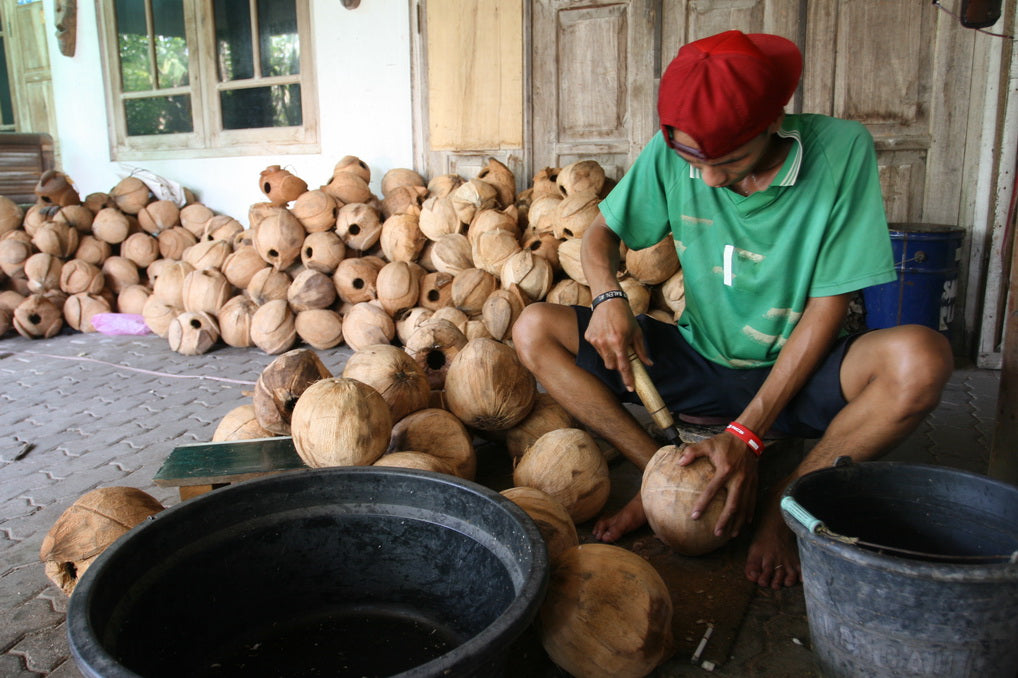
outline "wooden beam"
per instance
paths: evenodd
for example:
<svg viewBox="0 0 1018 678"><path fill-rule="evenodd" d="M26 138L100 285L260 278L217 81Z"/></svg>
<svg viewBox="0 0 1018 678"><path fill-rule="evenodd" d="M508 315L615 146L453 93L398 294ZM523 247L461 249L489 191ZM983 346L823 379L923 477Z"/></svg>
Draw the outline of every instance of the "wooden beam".
<svg viewBox="0 0 1018 678"><path fill-rule="evenodd" d="M1012 236L1011 261L1003 338L1001 347L1002 363L995 429L990 454L988 476L1018 485L1018 245L1018 240Z"/></svg>

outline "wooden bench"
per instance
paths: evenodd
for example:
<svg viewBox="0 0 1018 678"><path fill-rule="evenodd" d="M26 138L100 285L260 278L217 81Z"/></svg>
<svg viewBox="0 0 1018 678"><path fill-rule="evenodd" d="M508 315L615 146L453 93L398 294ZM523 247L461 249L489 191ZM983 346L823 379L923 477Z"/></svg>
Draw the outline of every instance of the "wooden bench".
<svg viewBox="0 0 1018 678"><path fill-rule="evenodd" d="M175 447L153 478L155 484L161 486L178 487L181 501L235 482L301 468L307 468L297 453L290 436L275 437L237 441L207 442L182 445Z"/></svg>
<svg viewBox="0 0 1018 678"><path fill-rule="evenodd" d="M54 159L53 138L47 133L0 133L0 195L22 205L35 204L37 196L33 192L44 172L54 169Z"/></svg>

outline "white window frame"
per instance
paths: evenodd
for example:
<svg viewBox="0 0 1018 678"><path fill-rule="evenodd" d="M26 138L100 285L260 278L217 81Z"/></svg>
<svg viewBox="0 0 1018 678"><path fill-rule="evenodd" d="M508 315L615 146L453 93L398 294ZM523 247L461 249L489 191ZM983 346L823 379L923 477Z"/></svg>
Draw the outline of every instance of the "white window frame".
<svg viewBox="0 0 1018 678"><path fill-rule="evenodd" d="M158 90L159 95L190 94L194 131L190 133L128 136L123 101L138 94L122 92L119 45L113 2L97 0L97 11L109 126L110 151L112 160L164 159L320 152L316 85L309 0L295 0L300 48L300 73L295 76L258 77L243 81L248 84L270 85L300 83L303 125L297 126L232 130L221 127L220 91L236 88L237 81L218 83L212 0L182 0L190 73L188 86ZM253 18L257 2L251 0Z"/></svg>

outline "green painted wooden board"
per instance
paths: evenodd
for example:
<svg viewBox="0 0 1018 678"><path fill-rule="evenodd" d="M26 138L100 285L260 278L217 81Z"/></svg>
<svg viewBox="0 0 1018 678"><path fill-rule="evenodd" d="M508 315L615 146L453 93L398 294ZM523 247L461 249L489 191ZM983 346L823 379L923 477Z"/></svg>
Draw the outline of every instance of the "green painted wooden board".
<svg viewBox="0 0 1018 678"><path fill-rule="evenodd" d="M170 454L153 478L156 485L171 486L206 485L237 482L270 473L307 467L296 452L291 436L234 441L196 443L177 446Z"/></svg>

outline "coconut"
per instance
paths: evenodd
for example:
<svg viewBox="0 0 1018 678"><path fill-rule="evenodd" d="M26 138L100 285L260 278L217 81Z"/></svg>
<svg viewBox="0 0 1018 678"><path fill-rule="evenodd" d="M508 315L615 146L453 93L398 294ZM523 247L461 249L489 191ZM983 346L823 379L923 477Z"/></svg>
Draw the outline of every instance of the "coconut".
<svg viewBox="0 0 1018 678"><path fill-rule="evenodd" d="M241 223L234 218L227 215L216 215L207 221L199 238L200 241L210 241L219 240L231 243L246 231Z"/></svg>
<svg viewBox="0 0 1018 678"><path fill-rule="evenodd" d="M167 305L183 309L183 283L186 276L195 270L193 266L185 262L175 261L163 267L153 285L153 295Z"/></svg>
<svg viewBox="0 0 1018 678"><path fill-rule="evenodd" d="M196 238L200 238L204 233L206 223L215 216L214 212L206 206L200 203L192 203L179 210L179 224Z"/></svg>
<svg viewBox="0 0 1018 678"><path fill-rule="evenodd" d="M381 182L381 191L384 197L389 197L398 187L416 187L427 188L427 183L421 175L412 169L402 168L394 168L387 171L383 176Z"/></svg>
<svg viewBox="0 0 1018 678"><path fill-rule="evenodd" d="M333 168L333 175L342 172L346 172L355 174L360 177L366 182L370 182L371 174L369 166L362 160L356 156L348 155L340 159Z"/></svg>
<svg viewBox="0 0 1018 678"><path fill-rule="evenodd" d="M61 308L52 301L40 294L30 294L13 311L13 324L16 331L22 336L29 339L50 338L56 335L63 327L63 318Z"/></svg>
<svg viewBox="0 0 1018 678"><path fill-rule="evenodd" d="M579 545L579 539L575 525L568 513L559 501L541 490L530 487L513 487L502 491L501 494L512 501L526 512L538 528L546 545L550 564L554 567L564 552L571 548Z"/></svg>
<svg viewBox="0 0 1018 678"><path fill-rule="evenodd" d="M140 283L141 277L137 266L130 260L124 257L115 255L109 257L103 262L102 267L108 289L117 293L128 285Z"/></svg>
<svg viewBox="0 0 1018 678"><path fill-rule="evenodd" d="M62 206L53 219L56 223L62 223L72 227L81 235L90 234L94 216L93 212L82 204ZM0 232L2 232L2 227L0 227Z"/></svg>
<svg viewBox="0 0 1018 678"><path fill-rule="evenodd" d="M507 231L512 234L515 239L519 240L520 230L517 213L515 207L511 206L503 210L489 209L479 210L470 224L466 234L472 246L476 246L478 238L484 233L498 230Z"/></svg>
<svg viewBox="0 0 1018 678"><path fill-rule="evenodd" d="M17 229L21 226L24 216L24 210L15 202L9 198L4 196L0 196L0 235Z"/></svg>
<svg viewBox="0 0 1018 678"><path fill-rule="evenodd" d="M427 187L430 195L444 197L450 194L464 182L463 178L457 174L450 173L433 177L428 183Z"/></svg>
<svg viewBox="0 0 1018 678"><path fill-rule="evenodd" d="M145 286L140 284L132 284L124 287L117 295L116 305L118 312L131 314L142 315L145 303L151 294L151 290Z"/></svg>
<svg viewBox="0 0 1018 678"><path fill-rule="evenodd" d="M390 453L403 450L423 452L437 457L447 465L453 475L469 480L475 479L477 461L471 435L464 424L457 417L447 410L433 407L427 407L407 415L394 424L388 449Z"/></svg>
<svg viewBox="0 0 1018 678"><path fill-rule="evenodd" d="M565 428L550 431L540 436L524 453L514 470L513 477L515 484L533 487L543 490L561 502L576 523L582 523L596 516L604 507L610 492L610 481L607 463L596 442L587 431L576 428Z"/></svg>
<svg viewBox="0 0 1018 678"><path fill-rule="evenodd" d="M391 262L409 262L417 259L427 240L418 226L419 216L415 213L395 214L384 221L382 228L379 243L386 259Z"/></svg>
<svg viewBox="0 0 1018 678"><path fill-rule="evenodd" d="M51 254L40 252L29 256L24 265L24 272L27 278L29 291L39 293L59 288L63 263L59 258Z"/></svg>
<svg viewBox="0 0 1018 678"><path fill-rule="evenodd" d="M182 285L182 294L183 308L189 312L217 315L224 304L229 300L233 293L233 288L223 273L215 269L202 269L190 272L184 279Z"/></svg>
<svg viewBox="0 0 1018 678"><path fill-rule="evenodd" d="M69 596L72 592L78 580L101 553L124 534L147 518L161 511L163 507L156 499L141 490L130 487L104 487L89 492L81 496L62 513L44 537L40 550L40 559L44 564L47 577Z"/></svg>
<svg viewBox="0 0 1018 678"><path fill-rule="evenodd" d="M476 268L483 270L496 278L501 275L502 265L514 254L522 250L515 234L501 229L481 232L472 242L472 258Z"/></svg>
<svg viewBox="0 0 1018 678"><path fill-rule="evenodd" d="M447 373L453 360L468 341L464 333L451 322L441 319L435 319L433 315L429 320L424 321L409 336L405 342L405 351L418 365L426 376L432 389L444 388Z"/></svg>
<svg viewBox="0 0 1018 678"><path fill-rule="evenodd" d="M343 320L343 330L345 343L354 351L378 344L386 344L392 341L395 335L395 325L393 319L381 306L371 302L360 302L352 305Z"/></svg>
<svg viewBox="0 0 1018 678"><path fill-rule="evenodd" d="M559 171L556 181L560 191L565 196L570 196L579 193L600 194L605 185L606 177L604 170L596 160L581 160L566 165Z"/></svg>
<svg viewBox="0 0 1018 678"><path fill-rule="evenodd" d="M74 188L73 183L68 176L61 172L52 169L44 172L40 177L34 189L35 194L41 204L62 206L80 204L80 197Z"/></svg>
<svg viewBox="0 0 1018 678"><path fill-rule="evenodd" d="M92 232L98 238L111 244L118 244L124 241L132 231L131 222L128 216L117 208L105 208L95 215L92 226Z"/></svg>
<svg viewBox="0 0 1018 678"><path fill-rule="evenodd" d="M581 238L589 226L600 213L598 207L600 200L595 194L587 193L575 193L564 198L558 205L554 216L555 222L552 233L559 239L572 238Z"/></svg>
<svg viewBox="0 0 1018 678"><path fill-rule="evenodd" d="M335 347L343 341L343 321L339 313L330 309L310 309L298 312L295 318L295 329L301 340L316 349L323 350Z"/></svg>
<svg viewBox="0 0 1018 678"><path fill-rule="evenodd" d="M445 320L451 323L463 333L466 334L467 325L469 321L469 317L461 310L452 306L448 306L435 310L431 319L438 320Z"/></svg>
<svg viewBox="0 0 1018 678"><path fill-rule="evenodd" d="M0 337L2 337L13 329L13 310L4 307L0 307Z"/></svg>
<svg viewBox="0 0 1018 678"><path fill-rule="evenodd" d="M310 269L305 269L295 276L288 289L287 299L294 312L298 313L302 311L314 309L325 309L332 305L336 298L336 290L331 278L326 274Z"/></svg>
<svg viewBox="0 0 1018 678"><path fill-rule="evenodd" d="M446 401L449 409L469 427L486 431L503 431L516 425L529 413L536 395L536 384L533 375L522 365L513 349L492 339L480 338L468 341L451 361L445 380Z"/></svg>
<svg viewBox="0 0 1018 678"><path fill-rule="evenodd" d="M13 312L18 305L25 300L26 297L13 290L2 290L0 293L0 308Z"/></svg>
<svg viewBox="0 0 1018 678"><path fill-rule="evenodd" d="M320 188L306 191L298 196L291 207L291 211L308 233L322 232L331 230L335 226L340 205L337 203L336 199Z"/></svg>
<svg viewBox="0 0 1018 678"><path fill-rule="evenodd" d="M373 466L384 467L404 468L422 470L449 475L454 475L449 467L445 462L430 454L413 451L399 451L385 454L372 464Z"/></svg>
<svg viewBox="0 0 1018 678"><path fill-rule="evenodd" d="M558 251L559 260L563 271L568 277L585 286L590 286L583 271L581 261L581 254L582 240L578 238L570 238L561 242Z"/></svg>
<svg viewBox="0 0 1018 678"><path fill-rule="evenodd" d="M259 424L254 412L254 404L247 403L238 406L229 411L220 421L212 436L212 442L219 442L265 438L273 435L270 431L266 430Z"/></svg>
<svg viewBox="0 0 1018 678"><path fill-rule="evenodd" d="M463 271L474 267L470 242L465 235L458 233L450 233L439 237L430 249L430 255L431 261L436 271L446 272L455 275Z"/></svg>
<svg viewBox="0 0 1018 678"><path fill-rule="evenodd" d="M723 510L727 495L726 488L720 488L699 519L694 520L690 517L693 506L703 490L714 477L715 469L709 458L702 457L685 466L678 465L678 459L682 456L685 446L666 445L658 450L651 459L644 471L640 494L648 522L657 537L679 554L690 556L699 556L718 549L729 541L729 535L716 536L713 530Z"/></svg>
<svg viewBox="0 0 1018 678"><path fill-rule="evenodd" d="M0 240L0 268L8 277L24 270L25 263L36 251L30 239L23 239L19 237L11 237ZM15 231L11 234L25 233L22 231Z"/></svg>
<svg viewBox="0 0 1018 678"><path fill-rule="evenodd" d="M347 303L353 304L369 301L377 298L377 287L376 282L379 271L385 266L386 262L382 258L371 256L348 258L340 262L333 276L333 281L340 299Z"/></svg>
<svg viewBox="0 0 1018 678"><path fill-rule="evenodd" d="M300 249L306 234L302 225L285 207L277 206L272 209L269 215L261 221L254 233L254 245L261 257L278 270L284 270L290 267L300 256Z"/></svg>
<svg viewBox="0 0 1018 678"><path fill-rule="evenodd" d="M395 318L396 333L396 337L401 344L405 345L407 340L420 325L431 318L433 311L430 309L418 306L411 309L407 309L397 314Z"/></svg>
<svg viewBox="0 0 1018 678"><path fill-rule="evenodd" d="M423 234L430 240L435 241L441 236L452 233L458 233L462 231L463 225L453 206L451 198L447 196L441 197L433 196L428 198L422 203L418 226Z"/></svg>
<svg viewBox="0 0 1018 678"><path fill-rule="evenodd" d="M139 177L129 176L124 178L113 187L110 194L118 209L126 214L137 215L153 198L150 189Z"/></svg>
<svg viewBox="0 0 1018 678"><path fill-rule="evenodd" d="M581 544L561 553L551 575L546 597L540 610L539 623L541 643L554 663L572 675L588 678L635 678L648 675L673 652L672 626L673 606L668 588L661 576L647 560L632 551L608 544Z"/></svg>
<svg viewBox="0 0 1018 678"><path fill-rule="evenodd" d="M290 275L284 271L278 270L272 267L267 267L254 273L244 291L257 305L263 305L267 302L281 300L286 301L290 285L293 283Z"/></svg>
<svg viewBox="0 0 1018 678"><path fill-rule="evenodd" d="M484 302L498 286L498 280L496 276L479 268L471 268L456 274L452 284L452 295L453 305L468 316L475 316L481 313Z"/></svg>
<svg viewBox="0 0 1018 678"><path fill-rule="evenodd" d="M338 212L335 230L346 246L352 249L362 251L368 250L375 246L379 239L382 231L382 222L379 210L373 206L359 202L345 204Z"/></svg>
<svg viewBox="0 0 1018 678"><path fill-rule="evenodd" d="M356 350L348 359L342 373L343 377L358 380L374 388L388 404L392 415L392 421L398 421L407 415L427 407L430 395L430 388L425 374L411 356L402 349L388 344L378 344Z"/></svg>
<svg viewBox="0 0 1018 678"><path fill-rule="evenodd" d="M181 218L181 210L172 200L160 199L147 204L138 211L137 216L139 226L148 233L157 236L164 231L179 225Z"/></svg>
<svg viewBox="0 0 1018 678"><path fill-rule="evenodd" d="M183 227L180 226L167 229L159 233L158 240L160 253L163 258L177 260L181 259L184 251L198 242L197 237L189 231Z"/></svg>
<svg viewBox="0 0 1018 678"><path fill-rule="evenodd" d="M308 466L319 467L372 464L384 453L388 445L392 428L390 409L380 394L373 388L354 379L335 377L316 381L302 393L293 410L291 424L294 445L299 455Z"/></svg>
<svg viewBox="0 0 1018 678"><path fill-rule="evenodd" d="M169 304L153 293L145 301L142 308L142 315L146 325L156 335L164 338L168 337L169 327L178 314L183 312L182 307Z"/></svg>
<svg viewBox="0 0 1018 678"><path fill-rule="evenodd" d="M79 240L78 248L76 250L73 258L82 260L94 265L99 266L112 254L112 246L104 241L100 240L92 235L83 235ZM0 268L3 267L2 260L0 260ZM2 242L0 242L0 247L2 247Z"/></svg>
<svg viewBox="0 0 1018 678"><path fill-rule="evenodd" d="M668 308L675 320L681 315L685 308L684 279L684 272L680 269L654 290L659 296L662 304Z"/></svg>
<svg viewBox="0 0 1018 678"><path fill-rule="evenodd" d="M528 223L530 227L540 234L552 234L554 231L554 226L557 220L557 209L563 198L560 194L548 195L535 198L528 211Z"/></svg>
<svg viewBox="0 0 1018 678"><path fill-rule="evenodd" d="M679 270L679 263L675 248L675 242L671 233L654 245L647 248L627 250L625 258L625 267L628 274L640 282L647 285L657 285L662 283Z"/></svg>
<svg viewBox="0 0 1018 678"><path fill-rule="evenodd" d="M296 341L295 318L285 298L266 301L252 314L250 332L252 343L269 355L280 354L290 349Z"/></svg>
<svg viewBox="0 0 1018 678"><path fill-rule="evenodd" d="M105 287L105 278L102 272L97 266L80 259L73 259L63 264L61 269L59 286L61 290L69 295L84 293L98 294Z"/></svg>
<svg viewBox="0 0 1018 678"><path fill-rule="evenodd" d="M93 316L99 313L109 313L112 305L104 298L96 294L82 293L75 293L68 296L63 305L62 311L67 325L76 330L87 333L95 332L96 330L91 321Z"/></svg>
<svg viewBox="0 0 1018 678"><path fill-rule="evenodd" d="M206 353L218 342L220 335L218 325L213 317L206 313L198 313L185 311L177 316L169 325L167 333L167 338L170 349L183 355L198 355Z"/></svg>
<svg viewBox="0 0 1018 678"><path fill-rule="evenodd" d="M550 290L554 280L554 272L548 260L534 254L530 250L522 249L509 257L504 263L500 273L502 287L507 288L513 285L518 285L523 294L528 298L534 300L544 299Z"/></svg>
<svg viewBox="0 0 1018 678"><path fill-rule="evenodd" d="M50 205L49 206L39 203L29 207L26 211L22 226L25 233L31 238L41 225L51 220L60 208Z"/></svg>
<svg viewBox="0 0 1018 678"><path fill-rule="evenodd" d="M253 246L243 246L230 253L222 263L221 270L231 285L239 289L247 288L253 276L259 271L270 268L268 263L264 261Z"/></svg>
<svg viewBox="0 0 1018 678"><path fill-rule="evenodd" d="M419 305L427 309L435 310L452 304L452 282L455 277L451 273L436 271L424 275L421 280L420 285Z"/></svg>
<svg viewBox="0 0 1018 678"><path fill-rule="evenodd" d="M478 179L471 179L461 185L450 194L453 206L460 221L468 224L472 222L475 214L479 211L498 207L498 191L493 185Z"/></svg>
<svg viewBox="0 0 1018 678"><path fill-rule="evenodd" d="M483 324L489 336L499 341L511 338L511 330L524 306L522 299L519 295L505 289L497 289L492 292L484 303L481 315Z"/></svg>
<svg viewBox="0 0 1018 678"><path fill-rule="evenodd" d="M382 215L386 219L398 214L420 214L422 203L427 193L427 189L422 186L399 186L383 199L379 205Z"/></svg>
<svg viewBox="0 0 1018 678"><path fill-rule="evenodd" d="M626 294L628 298L628 302L635 316L646 313L649 308L651 299L651 292L649 288L638 281L628 276L619 279L619 285Z"/></svg>
<svg viewBox="0 0 1018 678"><path fill-rule="evenodd" d="M421 281L425 274L425 270L416 263L396 260L386 264L379 270L376 281L378 301L389 315L394 317L400 312L416 306L421 294Z"/></svg>
<svg viewBox="0 0 1018 678"><path fill-rule="evenodd" d="M548 196L552 196L556 198L561 198L561 193L557 185L557 178L561 168L553 167L545 167L532 177L531 187L534 201L542 197Z"/></svg>
<svg viewBox="0 0 1018 678"><path fill-rule="evenodd" d="M301 250L301 262L306 268L313 269L331 276L337 268L346 255L346 246L336 233L332 231L310 232L305 238Z"/></svg>
<svg viewBox="0 0 1018 678"><path fill-rule="evenodd" d="M535 255L543 258L548 261L553 271L561 270L561 265L559 259L558 251L561 241L554 237L553 233L538 233L533 230L528 230L522 237L522 248L531 252Z"/></svg>
<svg viewBox="0 0 1018 678"><path fill-rule="evenodd" d="M551 431L562 429L576 428L576 421L550 394L539 392L535 398L534 404L529 414L515 426L508 430L505 435L505 445L515 467L527 449L543 435Z"/></svg>
<svg viewBox="0 0 1018 678"><path fill-rule="evenodd" d="M356 203L368 203L373 197L368 182L361 176L353 172L341 171L335 173L328 184L321 186L321 190L327 193L339 202L345 205Z"/></svg>
<svg viewBox="0 0 1018 678"><path fill-rule="evenodd" d="M477 173L477 179L490 183L496 190L498 203L503 206L508 206L514 203L516 196L516 183L514 173L505 165L494 158L489 158L487 164Z"/></svg>
<svg viewBox="0 0 1018 678"><path fill-rule="evenodd" d="M301 394L315 382L333 376L315 352L308 349L295 349L286 352L272 360L261 372L255 386L252 399L255 416L261 427L275 435L289 435L292 412Z"/></svg>
<svg viewBox="0 0 1018 678"><path fill-rule="evenodd" d="M107 207L115 207L115 203L110 195L104 192L94 192L87 195L83 203L93 214Z"/></svg>
<svg viewBox="0 0 1018 678"><path fill-rule="evenodd" d="M242 294L237 294L220 307L219 312L216 317L219 322L219 336L227 346L233 346L239 348L246 348L251 345L251 318L258 309L258 305Z"/></svg>
<svg viewBox="0 0 1018 678"><path fill-rule="evenodd" d="M260 174L259 187L274 205L284 205L296 199L308 189L306 182L278 165L272 165L263 170Z"/></svg>
<svg viewBox="0 0 1018 678"><path fill-rule="evenodd" d="M144 232L137 232L127 237L120 247L120 255L128 259L141 269L148 266L160 257L159 241L154 237Z"/></svg>
<svg viewBox="0 0 1018 678"><path fill-rule="evenodd" d="M565 305L570 305L589 306L592 301L592 297L589 287L569 278L558 281L547 294L546 299L548 302Z"/></svg>
<svg viewBox="0 0 1018 678"><path fill-rule="evenodd" d="M78 247L79 241L79 232L68 224L51 221L43 224L35 233L32 238L32 242L40 252L46 252L63 259L71 257Z"/></svg>

